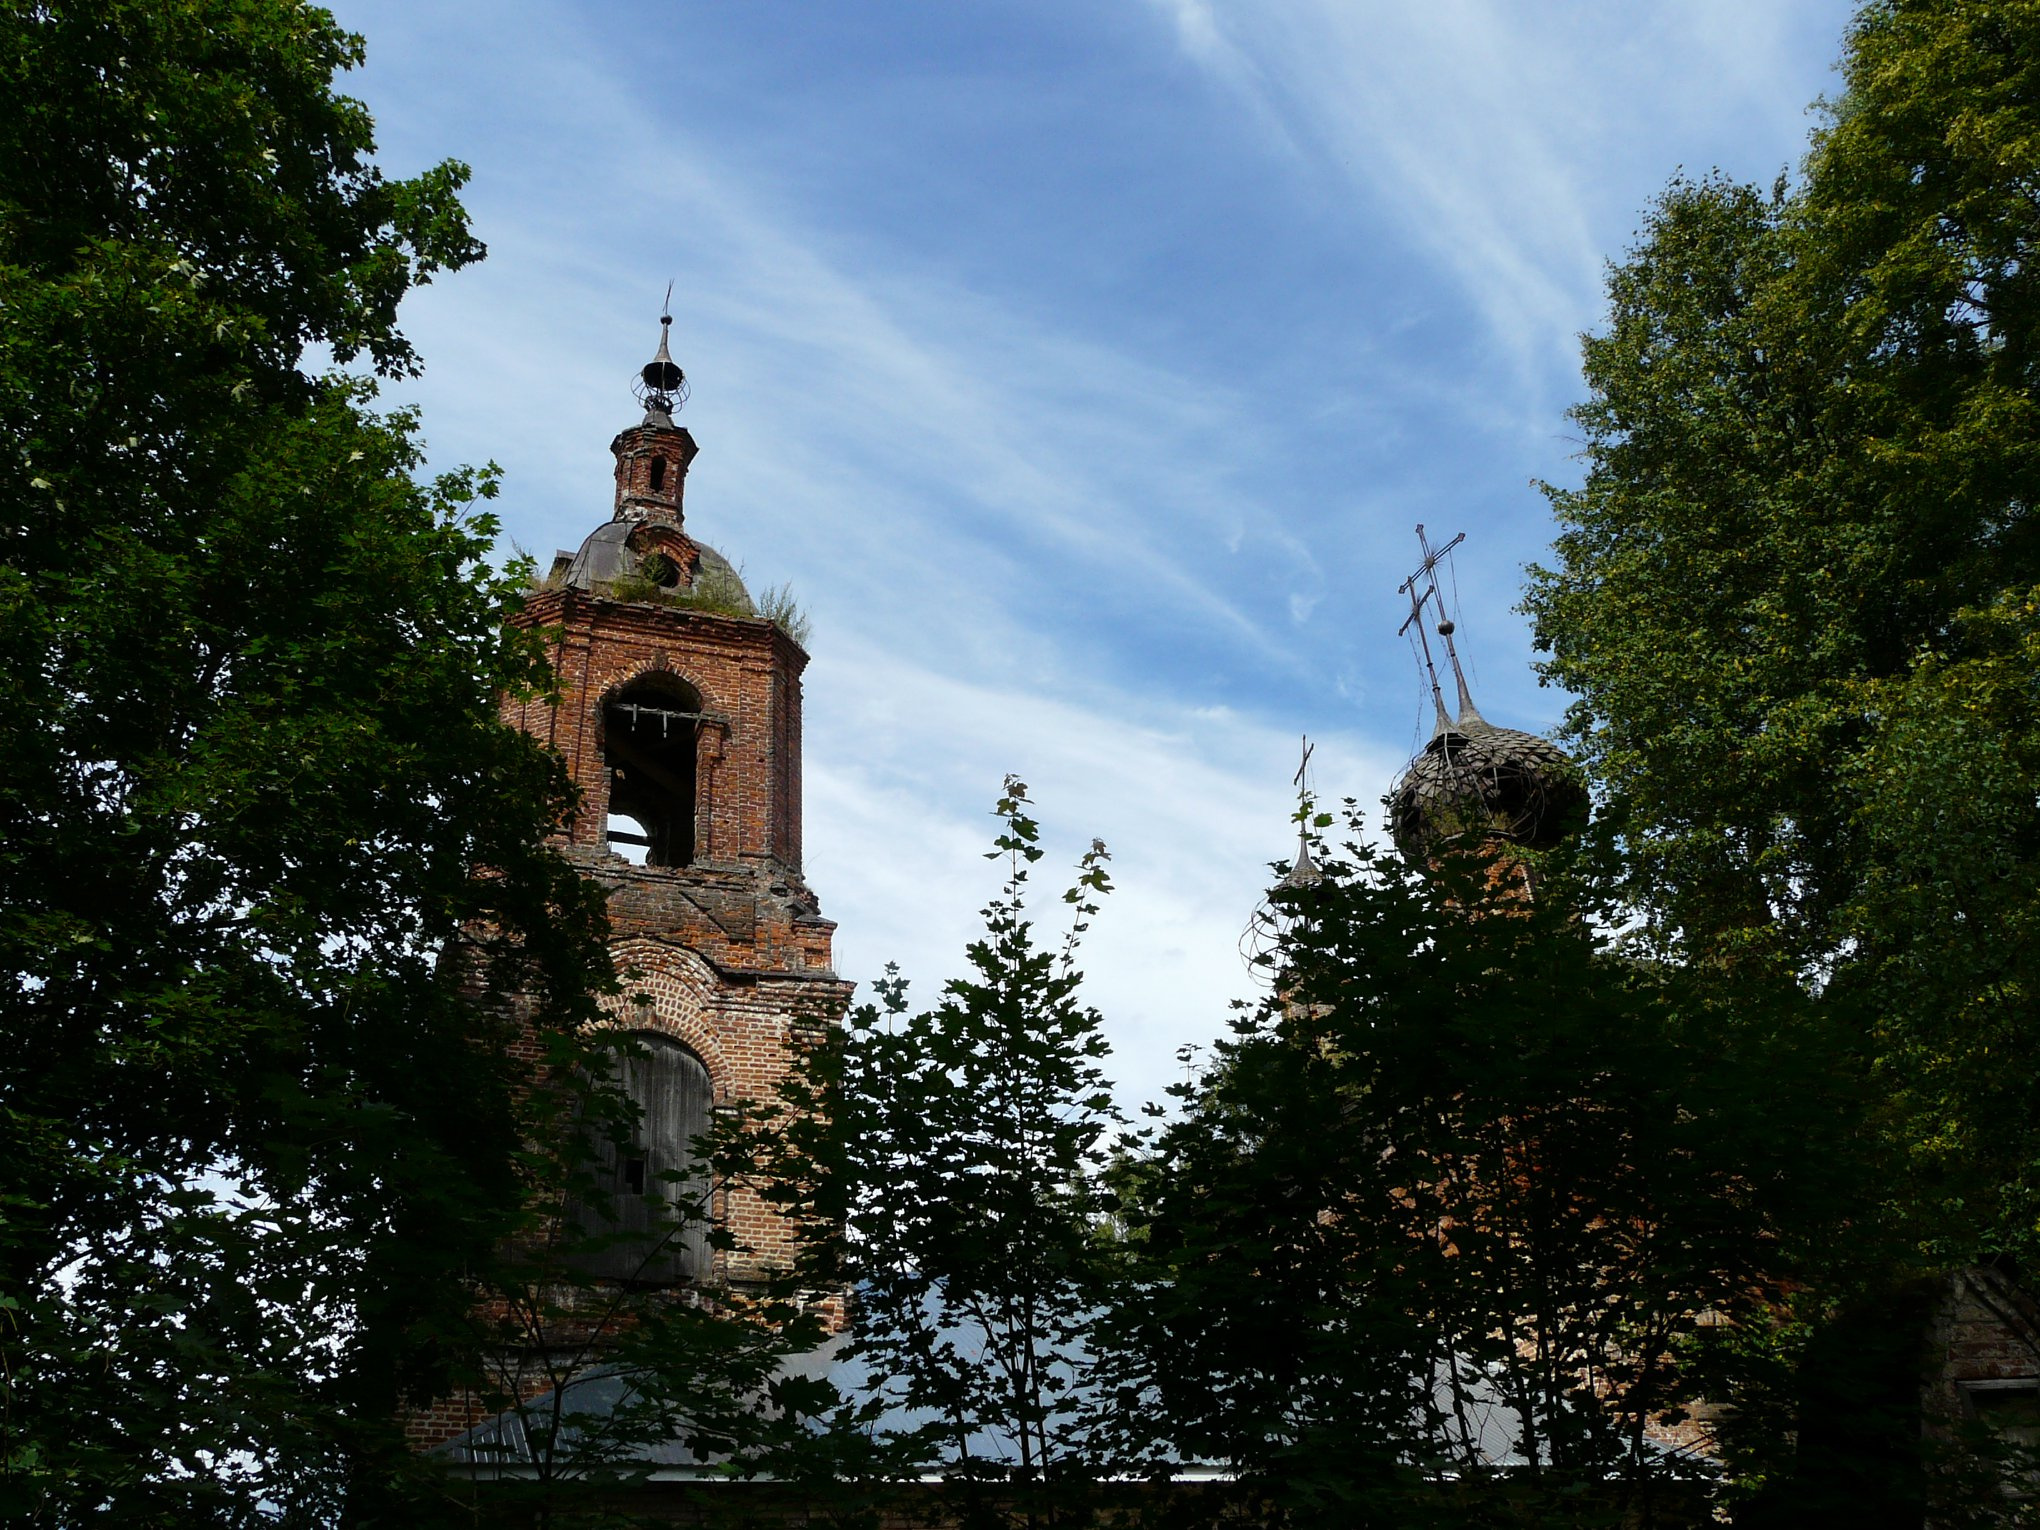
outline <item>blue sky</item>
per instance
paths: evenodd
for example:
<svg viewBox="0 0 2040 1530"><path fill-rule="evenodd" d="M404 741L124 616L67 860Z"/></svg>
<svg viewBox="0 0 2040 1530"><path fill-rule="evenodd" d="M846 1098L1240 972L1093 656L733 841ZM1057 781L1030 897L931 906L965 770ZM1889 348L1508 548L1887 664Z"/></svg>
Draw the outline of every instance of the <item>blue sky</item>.
<svg viewBox="0 0 2040 1530"><path fill-rule="evenodd" d="M399 174L454 156L475 169L467 202L490 259L413 297L405 315L428 372L391 397L420 403L434 463L500 462L507 533L544 558L608 516L611 435L636 417L627 384L656 342L660 296L674 282L674 350L695 390L683 418L704 448L688 482L688 526L764 585L789 581L814 618L806 740L808 877L839 929L839 967L863 981L897 959L924 996L954 970L997 871L980 858L1003 773L1031 783L1052 843L1040 903L1053 924L1052 874L1096 834L1112 846L1117 881L1086 960L1129 1107L1181 1075L1173 1053L1222 1031L1230 998L1250 992L1234 944L1274 858L1287 853L1297 735L1313 736L1318 794L1375 804L1424 734L1424 693L1398 628L1416 524L1468 537L1456 560L1462 647L1490 720L1543 732L1565 699L1537 686L1517 591L1553 531L1534 479L1572 482L1578 334L1600 320L1602 273L1671 175L1715 168L1765 185L1800 156L1851 9L1835 0L1255 0L604 3L343 0L336 14L369 40L369 65L346 85L375 111L384 165Z"/></svg>

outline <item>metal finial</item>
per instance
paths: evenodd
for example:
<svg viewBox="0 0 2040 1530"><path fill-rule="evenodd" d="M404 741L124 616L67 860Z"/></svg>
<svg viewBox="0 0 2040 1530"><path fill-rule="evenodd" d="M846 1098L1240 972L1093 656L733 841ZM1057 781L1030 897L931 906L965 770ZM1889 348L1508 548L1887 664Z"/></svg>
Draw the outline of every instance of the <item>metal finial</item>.
<svg viewBox="0 0 2040 1530"><path fill-rule="evenodd" d="M1316 864L1310 848L1313 799L1309 783L1309 766L1314 747L1306 735L1301 742L1301 759L1293 780L1298 792L1297 820L1299 841L1296 857L1290 869L1254 909L1241 936L1239 950L1250 973L1263 982L1275 981L1275 965L1299 913L1293 902L1276 898L1278 892L1312 888L1323 881L1324 873Z"/></svg>
<svg viewBox="0 0 2040 1530"><path fill-rule="evenodd" d="M670 311L671 283L669 283L661 319L661 333L657 351L652 361L642 368L633 391L646 410L646 423L671 425L671 414L686 402L689 390L684 371L671 359L669 340L672 317Z"/></svg>
<svg viewBox="0 0 2040 1530"><path fill-rule="evenodd" d="M1293 781L1298 791L1298 805L1297 816L1299 839L1297 854L1290 871L1283 880L1283 885L1291 887L1313 885L1322 880L1322 873L1316 865L1310 850L1311 810L1313 801L1308 779L1308 768L1314 747L1305 734L1301 741L1301 760Z"/></svg>
<svg viewBox="0 0 2040 1530"><path fill-rule="evenodd" d="M1437 562L1445 557L1465 537L1463 532L1433 555L1421 522L1417 527L1420 545L1425 551L1427 565L1432 569L1431 588L1441 618L1436 629L1443 641L1455 679L1461 727L1469 720L1483 721L1474 705L1453 638L1455 623L1445 615L1442 594L1437 590L1435 572Z"/></svg>

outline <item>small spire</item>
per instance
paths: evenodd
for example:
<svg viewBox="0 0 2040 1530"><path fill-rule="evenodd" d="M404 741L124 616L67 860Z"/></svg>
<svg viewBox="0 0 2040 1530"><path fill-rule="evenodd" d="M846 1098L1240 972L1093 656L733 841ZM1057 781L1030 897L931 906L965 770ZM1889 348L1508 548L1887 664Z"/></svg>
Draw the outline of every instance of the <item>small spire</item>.
<svg viewBox="0 0 2040 1530"><path fill-rule="evenodd" d="M1425 609L1428 598L1413 590L1407 582L1403 588L1411 596L1411 613L1399 630L1399 636L1415 630L1434 705L1436 719L1434 736L1451 731L1451 719L1445 706L1435 664L1429 646L1425 626Z"/></svg>
<svg viewBox="0 0 2040 1530"><path fill-rule="evenodd" d="M1464 724L1467 720L1484 721L1474 706L1453 639L1456 624L1445 612L1442 594L1438 591L1435 574L1436 566L1465 537L1463 532L1434 553L1430 547L1424 527L1420 522L1415 529L1426 558L1422 569L1429 575L1429 596L1436 603L1440 618L1436 630L1443 641L1456 683L1460 723Z"/></svg>
<svg viewBox="0 0 2040 1530"><path fill-rule="evenodd" d="M1282 885L1290 888L1315 885L1324 875L1316 865L1310 849L1310 839L1313 799L1308 779L1308 769L1314 747L1305 734L1301 742L1301 762L1292 783L1298 788L1297 818L1299 834L1298 850L1290 871L1282 880Z"/></svg>
<svg viewBox="0 0 2040 1530"><path fill-rule="evenodd" d="M672 317L670 310L671 283L660 321L662 327L658 348L653 360L642 368L633 391L646 410L645 424L672 426L672 413L686 403L689 392L686 376L670 355L669 340Z"/></svg>
<svg viewBox="0 0 2040 1530"><path fill-rule="evenodd" d="M1276 965L1293 925L1300 916L1300 908L1290 900L1277 898L1278 893L1294 893L1317 886L1325 878L1310 849L1314 801L1310 783L1309 768L1314 747L1306 735L1301 742L1301 760L1293 781L1298 791L1298 808L1295 815L1300 840L1292 867L1257 905L1241 935L1239 950L1248 970L1260 981L1274 981Z"/></svg>
<svg viewBox="0 0 2040 1530"><path fill-rule="evenodd" d="M1456 682L1459 715L1456 724L1458 731L1465 732L1470 723L1485 725L1485 721L1474 704L1453 640L1456 624L1447 616L1438 623L1436 630L1443 640Z"/></svg>

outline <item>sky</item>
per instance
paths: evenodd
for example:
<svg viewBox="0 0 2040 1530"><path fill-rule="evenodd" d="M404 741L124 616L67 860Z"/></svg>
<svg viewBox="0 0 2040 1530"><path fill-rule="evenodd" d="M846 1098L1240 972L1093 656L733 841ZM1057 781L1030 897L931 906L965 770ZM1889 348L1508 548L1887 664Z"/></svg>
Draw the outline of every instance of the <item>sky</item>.
<svg viewBox="0 0 2040 1530"><path fill-rule="evenodd" d="M450 157L473 167L465 200L489 258L412 295L403 317L427 370L385 398L420 407L431 464L499 463L505 536L546 561L610 515L612 435L639 417L628 385L655 347L667 283L699 456L687 480L687 530L739 564L752 588L787 583L813 619L805 734L806 877L838 929L838 971L864 983L897 961L924 1000L955 973L1000 871L984 859L1003 776L1029 784L1050 852L1035 874L1040 925L1059 934L1067 870L1095 835L1110 846L1116 888L1087 938L1083 960L1128 1113L1183 1077L1180 1049L1208 1045L1252 988L1236 943L1277 859L1290 853L1299 738L1310 735L1317 797L1356 799L1377 831L1383 793L1428 733L1426 691L1400 627L1419 522L1439 541L1464 531L1449 583L1476 698L1490 721L1541 733L1558 725L1567 698L1539 684L1520 588L1555 531L1539 482L1577 483L1578 337L1601 322L1603 279L1670 178L1715 170L1767 186L1802 155L1851 10L1835 0L666 0L338 0L338 19L367 38L369 62L342 85L372 108L385 170L406 175Z"/></svg>

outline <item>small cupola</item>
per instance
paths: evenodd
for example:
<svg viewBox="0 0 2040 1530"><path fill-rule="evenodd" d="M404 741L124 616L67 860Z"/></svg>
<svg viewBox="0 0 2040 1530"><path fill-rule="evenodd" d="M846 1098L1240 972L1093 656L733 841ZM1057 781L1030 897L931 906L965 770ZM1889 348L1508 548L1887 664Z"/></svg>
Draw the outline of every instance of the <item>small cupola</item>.
<svg viewBox="0 0 2040 1530"><path fill-rule="evenodd" d="M674 424L673 416L689 397L685 373L671 358L669 340L672 318L669 312L661 317L661 335L655 357L641 369L632 389L646 412L640 424L620 432L610 445L616 461L615 515L618 519L664 521L678 527L683 520L683 494L686 472L700 449L689 431Z"/></svg>

